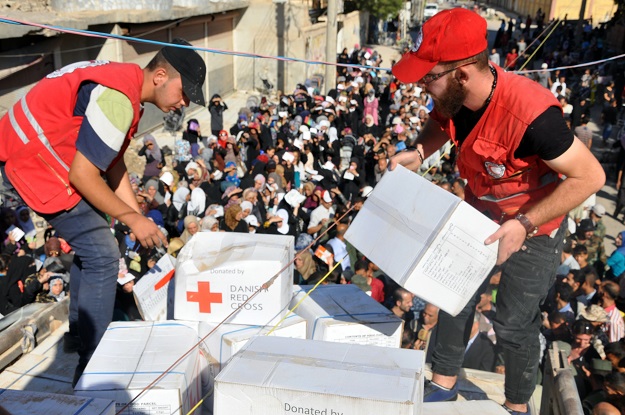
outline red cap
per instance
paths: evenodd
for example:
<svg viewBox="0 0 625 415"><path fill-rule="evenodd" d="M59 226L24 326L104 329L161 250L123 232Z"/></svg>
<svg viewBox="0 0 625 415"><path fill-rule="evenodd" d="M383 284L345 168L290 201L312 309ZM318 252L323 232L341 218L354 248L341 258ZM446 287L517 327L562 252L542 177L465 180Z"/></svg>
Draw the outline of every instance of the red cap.
<svg viewBox="0 0 625 415"><path fill-rule="evenodd" d="M393 74L401 81L405 83L413 83L419 81L435 66L440 62L448 62L462 60L478 54L487 49L487 24L484 18L472 11L462 8L455 8L441 11L424 23L417 37L415 46L400 59L392 68Z"/></svg>

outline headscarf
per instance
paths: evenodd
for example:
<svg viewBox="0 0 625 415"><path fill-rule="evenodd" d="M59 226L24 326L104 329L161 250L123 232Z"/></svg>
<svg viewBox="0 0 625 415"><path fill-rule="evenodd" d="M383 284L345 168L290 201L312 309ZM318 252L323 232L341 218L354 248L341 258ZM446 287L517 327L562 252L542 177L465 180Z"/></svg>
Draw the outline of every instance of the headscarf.
<svg viewBox="0 0 625 415"><path fill-rule="evenodd" d="M285 177L285 169L283 165L280 164L276 166L275 174L276 172L280 178L279 186L280 185L281 189L278 190L278 192L286 192L287 182L286 178Z"/></svg>
<svg viewBox="0 0 625 415"><path fill-rule="evenodd" d="M200 231L205 232L210 232L212 231L212 227L216 224L218 224L218 220L212 216L206 216L200 221L201 223Z"/></svg>
<svg viewBox="0 0 625 415"><path fill-rule="evenodd" d="M625 256L625 231L623 231L619 233L623 242L621 246L616 249L616 252L618 252L622 255Z"/></svg>
<svg viewBox="0 0 625 415"><path fill-rule="evenodd" d="M280 209L276 212L276 216L280 217L282 220L282 225L277 228L277 229L279 233L284 235L288 234L290 227L288 223L289 217L289 216L288 212L284 209Z"/></svg>
<svg viewBox="0 0 625 415"><path fill-rule="evenodd" d="M275 172L268 174L268 178L273 178L275 184L277 184L277 188L278 187L276 191L277 193L284 192L283 182L282 181L282 177L278 174Z"/></svg>
<svg viewBox="0 0 625 415"><path fill-rule="evenodd" d="M187 228L191 223L195 223L196 224L198 228L198 233L200 229L200 222L198 217L191 215L187 215L184 219L184 230L181 235L180 238L183 242L185 244L191 239L193 235L191 235L187 229Z"/></svg>
<svg viewBox="0 0 625 415"><path fill-rule="evenodd" d="M151 218L154 223L158 226L163 228L166 226L165 225L162 213L159 210L155 209L151 209L146 215L146 217Z"/></svg>
<svg viewBox="0 0 625 415"><path fill-rule="evenodd" d="M245 200L240 203L240 204L242 211L245 210L249 210L251 215L254 205L250 202Z"/></svg>
<svg viewBox="0 0 625 415"><path fill-rule="evenodd" d="M163 195L159 192L159 181L155 179L149 179L145 184L144 188L146 193L147 193L149 188L152 186L156 189L156 192L154 196L154 200L160 205L160 204L164 203L164 199Z"/></svg>
<svg viewBox="0 0 625 415"><path fill-rule="evenodd" d="M266 179L264 175L260 174L256 174L254 177L254 182L258 181L262 183L263 187L266 182Z"/></svg>
<svg viewBox="0 0 625 415"><path fill-rule="evenodd" d="M174 194L172 202L177 210L180 211L185 203L186 203L186 198L190 193L189 189L185 187L179 187Z"/></svg>
<svg viewBox="0 0 625 415"><path fill-rule="evenodd" d="M57 275L53 275L48 281L49 285L49 291L48 295L53 298L58 302L62 300L66 297L65 286L65 281L64 281L62 276L58 274ZM58 295L54 295L52 292L52 282L56 280L62 280L63 284L63 289Z"/></svg>
<svg viewBox="0 0 625 415"><path fill-rule="evenodd" d="M190 215L199 216L204 214L206 207L206 194L201 188L197 187L191 192L191 198L187 206L187 213Z"/></svg>
<svg viewBox="0 0 625 415"><path fill-rule="evenodd" d="M188 121L186 133L194 135L199 137L198 130L200 129L200 125L198 120L196 119L189 119Z"/></svg>
<svg viewBox="0 0 625 415"><path fill-rule="evenodd" d="M236 163L238 160L238 152L237 154L238 148L235 152L236 142L234 138L235 137L229 137L227 140L226 145L226 149L227 151L225 156L224 159L225 162L232 162ZM232 147L230 148L227 147L227 143L232 144Z"/></svg>
<svg viewBox="0 0 625 415"><path fill-rule="evenodd" d="M225 224L229 229L234 230L237 226L239 222L237 215L242 211L240 205L235 204L225 209L224 220Z"/></svg>
<svg viewBox="0 0 625 415"><path fill-rule="evenodd" d="M17 225L23 230L25 234L35 231L35 227L33 222L30 216L30 211L28 207L26 206L21 206L16 209ZM27 220L26 221L22 221L20 217L20 213L24 210L28 212L29 215Z"/></svg>
<svg viewBox="0 0 625 415"><path fill-rule="evenodd" d="M338 140L338 133L336 128L335 127L331 127L328 131L328 138L330 143L334 142L334 141Z"/></svg>
<svg viewBox="0 0 625 415"><path fill-rule="evenodd" d="M241 181L239 177L238 178L236 163L231 161L227 161L224 168L228 169L229 168L233 170L229 171L225 177L225 182L228 182L227 186L233 185L237 187L240 185Z"/></svg>
<svg viewBox="0 0 625 415"><path fill-rule="evenodd" d="M148 134L144 136L143 141L144 145L147 145L148 142L153 143L153 147L151 149L149 148L146 149L146 155L151 156L159 164L162 160L162 152L156 141L156 140L152 135Z"/></svg>
<svg viewBox="0 0 625 415"><path fill-rule="evenodd" d="M303 261L299 267L295 267L297 271L301 274L303 279L306 280L315 272L317 271L317 267L310 251L306 250L299 254L299 258Z"/></svg>

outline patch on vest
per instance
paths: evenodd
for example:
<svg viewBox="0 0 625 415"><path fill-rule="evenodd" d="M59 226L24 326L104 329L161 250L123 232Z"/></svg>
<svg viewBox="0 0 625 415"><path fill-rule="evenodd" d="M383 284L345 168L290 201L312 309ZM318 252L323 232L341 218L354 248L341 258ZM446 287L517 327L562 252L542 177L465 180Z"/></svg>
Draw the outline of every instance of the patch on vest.
<svg viewBox="0 0 625 415"><path fill-rule="evenodd" d="M496 179L499 179L503 177L505 173L505 166L502 164L498 164L490 162L485 162L485 166L487 173Z"/></svg>

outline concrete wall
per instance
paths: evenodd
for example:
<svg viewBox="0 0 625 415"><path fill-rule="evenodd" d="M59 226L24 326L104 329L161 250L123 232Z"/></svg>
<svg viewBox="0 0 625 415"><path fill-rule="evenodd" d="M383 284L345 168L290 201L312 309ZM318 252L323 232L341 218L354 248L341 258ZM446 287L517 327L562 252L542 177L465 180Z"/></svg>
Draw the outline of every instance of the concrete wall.
<svg viewBox="0 0 625 415"><path fill-rule="evenodd" d="M308 14L309 5L306 1L292 0L287 3L274 3L269 0L256 0L251 2L243 15L235 23L236 30L234 40L235 51L248 52L266 56L280 56L310 60L326 61L326 22L321 22L313 25L310 21ZM326 66L295 62L279 62L273 59L234 57L236 74L235 87L239 90L251 90L262 87L261 77L267 79L278 89L282 89L289 94L297 83L302 83L316 74L324 74ZM337 53L345 47L352 48L355 43L361 44L366 38L367 13L353 12L347 15L340 15L339 20L343 26L339 32L337 44Z"/></svg>
<svg viewBox="0 0 625 415"><path fill-rule="evenodd" d="M21 0L0 0L0 10L4 11L19 12L44 12L50 10L49 0L31 0L27 1Z"/></svg>
<svg viewBox="0 0 625 415"><path fill-rule="evenodd" d="M91 11L95 10L102 11L125 10L150 10L167 11L171 9L173 4L172 0L51 0L50 2L53 10L60 12L70 12Z"/></svg>

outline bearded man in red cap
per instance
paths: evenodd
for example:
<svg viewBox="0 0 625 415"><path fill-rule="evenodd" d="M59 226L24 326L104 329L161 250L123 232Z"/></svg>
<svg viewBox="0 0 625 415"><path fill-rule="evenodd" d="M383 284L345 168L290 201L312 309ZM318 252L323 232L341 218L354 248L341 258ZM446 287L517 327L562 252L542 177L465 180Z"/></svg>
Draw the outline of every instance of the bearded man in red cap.
<svg viewBox="0 0 625 415"><path fill-rule="evenodd" d="M417 140L413 151L400 153L391 160L391 168L399 164L416 171L423 161L451 138L458 148L457 162L461 176L466 179L465 200L502 226L486 240L486 244L499 243L497 264L503 269L497 300L497 313L494 324L505 362L505 408L512 414L530 414L527 404L534 390L539 356L539 329L541 321L539 308L554 280L561 253L564 233L563 219L565 214L601 188L605 181L604 171L595 158L566 126L559 103L548 90L528 79L505 71L488 60L486 20L474 12L459 8L440 12L424 24L414 47L393 68L394 75L403 83L417 83L434 99L435 107ZM432 360L433 379L425 387L424 401L456 400L457 396L457 378L473 320L475 302L481 293L479 289L475 297L456 318L441 311L439 318L440 332Z"/></svg>

